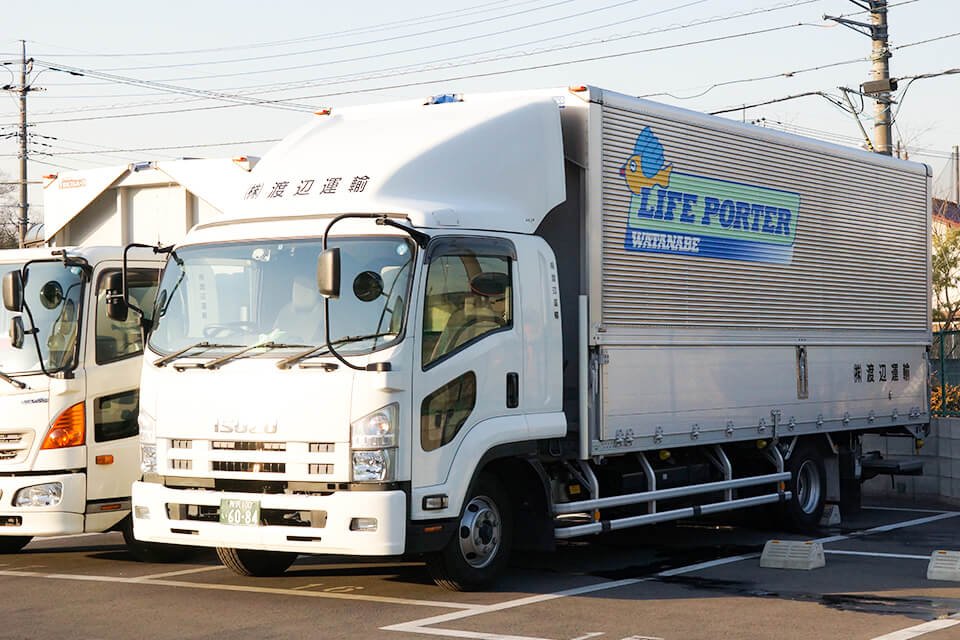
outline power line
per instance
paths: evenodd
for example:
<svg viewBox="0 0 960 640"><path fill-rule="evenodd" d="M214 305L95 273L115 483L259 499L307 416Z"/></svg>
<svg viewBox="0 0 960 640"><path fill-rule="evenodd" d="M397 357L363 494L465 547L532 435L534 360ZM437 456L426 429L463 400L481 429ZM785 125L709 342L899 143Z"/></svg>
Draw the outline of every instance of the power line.
<svg viewBox="0 0 960 640"><path fill-rule="evenodd" d="M564 43L558 47L543 49L533 52L538 54L549 53L594 44L605 44L621 40L685 29L810 4L821 0L794 0L769 7L745 11L623 35L597 39L583 43ZM461 44L465 39L361 56L328 60L323 62L282 67L259 71L247 70L235 73L199 75L164 79L159 82L173 81L208 80L297 70L337 64L351 63L372 59L380 60L388 56L428 49L451 44ZM618 26L641 19L698 4L701 0L696 0L686 4L661 10L626 20L621 20L603 25L474 53L467 56L456 56L433 62L443 62L499 52L581 34L612 26ZM248 85L244 88L305 87L304 81L288 81L281 83L269 83L257 85ZM323 78L313 78L305 83L307 87L358 76L354 74L350 76L330 76ZM380 68L376 77L384 75L394 76L398 70L424 68L421 64L386 69ZM532 52L524 51L488 59L481 62L490 62L529 56ZM431 65L426 69L465 66L478 63L469 61L458 65ZM368 79L368 71L358 79ZM497 32L481 36L498 35L504 32Z"/></svg>
<svg viewBox="0 0 960 640"><path fill-rule="evenodd" d="M265 104L285 104L298 107L289 100L300 99L310 99L407 87L438 82L443 82L546 68L664 50L698 44L713 42L727 38L737 38L801 26L811 26L803 23L783 26L718 37L615 54L585 58L557 63L550 63L488 73L469 74L451 78L432 80L368 89L361 89L286 99L277 99L261 102ZM640 33L629 34L600 40L604 44L628 38L676 30L790 8L815 2L820 0L797 0L791 3L786 3L745 12L710 18L683 25L650 30ZM352 79L342 82L356 82L388 76L393 77L410 73L421 73L439 68L445 69L476 64L480 62L468 61L454 65L435 65L425 68L401 72L401 68L390 69L366 76L346 76ZM292 89L331 83L334 78L326 78L308 82L287 82L279 86L293 85ZM534 52L539 54L595 44L595 42L579 44L566 43L562 46ZM530 51L483 60L484 63L519 57L530 57ZM217 108L224 107L199 107L192 109L146 112L151 115ZM42 122L68 122L89 119L84 117L74 119L48 120ZM140 114L122 114L108 117L132 117ZM150 81L136 81L143 86L150 86ZM239 102L240 94L223 94L231 96ZM257 100L247 98L251 104L261 104ZM303 110L312 110L314 106L308 105ZM189 88L184 90L189 95L194 95ZM168 88L174 90L170 85L160 85ZM99 72L89 71L90 76ZM277 87L277 83L266 86ZM79 72L88 71L75 68ZM654 13L666 12L662 10Z"/></svg>
<svg viewBox="0 0 960 640"><path fill-rule="evenodd" d="M89 53L57 54L62 57L110 57L114 58L137 57L149 57L179 55L192 55L228 51L272 47L333 38L385 30L405 25L423 24L436 21L449 20L450 16L461 17L483 13L487 7L509 3L513 7L529 4L540 0L527 0L523 2L516 2L512 0L495 0L495 1L460 9L455 9L419 17L349 29L290 39L202 49L134 53ZM29 42L47 46L57 46L33 41Z"/></svg>
<svg viewBox="0 0 960 640"><path fill-rule="evenodd" d="M69 156L126 153L153 151L161 151L218 147L240 145L247 145L279 142L280 138L271 138L269 139L232 141L228 142L196 144L164 146L132 148L98 150L80 151L82 150L59 152L50 155L63 156ZM0 157L11 157L16 154L0 154Z"/></svg>

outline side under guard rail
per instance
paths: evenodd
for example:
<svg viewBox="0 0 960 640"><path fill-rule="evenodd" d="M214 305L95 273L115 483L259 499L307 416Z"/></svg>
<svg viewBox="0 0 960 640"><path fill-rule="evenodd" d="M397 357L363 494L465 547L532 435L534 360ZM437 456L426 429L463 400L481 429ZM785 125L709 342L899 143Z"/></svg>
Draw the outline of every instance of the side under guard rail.
<svg viewBox="0 0 960 640"><path fill-rule="evenodd" d="M791 492L782 489L782 483L790 482L791 474L785 471L783 459L776 447L771 447L770 457L778 472L763 475L729 479L732 470L728 464L725 473L728 479L708 483L599 498L595 497L587 500L553 505L554 516L574 514L592 514L595 519L599 509L646 503L650 503L650 513L608 520L596 520L590 523L556 527L554 532L557 539L563 539L644 525L709 514L789 500L793 497ZM656 512L656 501L723 491L724 500L706 504L660 512ZM777 488L774 492L745 498L733 499L732 489L776 483ZM592 479L593 473L585 464L584 469Z"/></svg>

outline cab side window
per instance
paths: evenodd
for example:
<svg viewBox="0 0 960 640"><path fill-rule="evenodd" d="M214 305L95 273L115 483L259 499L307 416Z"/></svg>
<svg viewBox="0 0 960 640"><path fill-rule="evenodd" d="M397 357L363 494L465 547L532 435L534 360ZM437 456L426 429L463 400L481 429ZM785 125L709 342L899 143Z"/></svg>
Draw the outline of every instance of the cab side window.
<svg viewBox="0 0 960 640"><path fill-rule="evenodd" d="M466 421L476 404L477 383L475 373L469 371L439 388L424 399L421 408L421 446L424 451L432 451L452 441Z"/></svg>
<svg viewBox="0 0 960 640"><path fill-rule="evenodd" d="M504 257L444 254L432 259L427 275L422 344L422 363L425 368L491 333L513 327L511 259Z"/></svg>
<svg viewBox="0 0 960 640"><path fill-rule="evenodd" d="M94 410L95 436L95 442L105 442L134 436L138 434L138 422L139 394L138 389L95 399Z"/></svg>
<svg viewBox="0 0 960 640"><path fill-rule="evenodd" d="M100 275L97 285L96 308L96 364L105 364L141 354L143 349L141 330L138 316L132 310L125 321L121 322L114 321L107 316L106 307L108 276L119 270L106 270ZM152 269L130 269L128 273L128 287L131 301L150 315L157 294L159 271Z"/></svg>

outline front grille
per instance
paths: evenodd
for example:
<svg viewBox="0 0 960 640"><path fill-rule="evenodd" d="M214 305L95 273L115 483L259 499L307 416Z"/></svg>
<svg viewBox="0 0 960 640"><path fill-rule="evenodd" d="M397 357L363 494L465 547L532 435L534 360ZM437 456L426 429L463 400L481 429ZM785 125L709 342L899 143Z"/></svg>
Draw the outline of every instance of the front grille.
<svg viewBox="0 0 960 640"><path fill-rule="evenodd" d="M334 464L309 464L309 473L319 475L332 475L334 472Z"/></svg>
<svg viewBox="0 0 960 640"><path fill-rule="evenodd" d="M309 443L309 452L314 453L331 453L335 451L335 447L334 443Z"/></svg>
<svg viewBox="0 0 960 640"><path fill-rule="evenodd" d="M192 440L176 439L171 440L171 445L170 445L172 449L192 449Z"/></svg>
<svg viewBox="0 0 960 640"><path fill-rule="evenodd" d="M33 440L33 431L17 432L0 433L0 462L5 462L20 463L26 460L30 450Z"/></svg>
<svg viewBox="0 0 960 640"><path fill-rule="evenodd" d="M192 460L186 459L170 459L170 468L176 470L192 470Z"/></svg>
<svg viewBox="0 0 960 640"><path fill-rule="evenodd" d="M282 442L265 442L243 441L212 441L210 447L214 450L251 451L286 451L286 443Z"/></svg>
<svg viewBox="0 0 960 640"><path fill-rule="evenodd" d="M225 461L212 461L212 471L251 473L286 473L286 463L268 462Z"/></svg>

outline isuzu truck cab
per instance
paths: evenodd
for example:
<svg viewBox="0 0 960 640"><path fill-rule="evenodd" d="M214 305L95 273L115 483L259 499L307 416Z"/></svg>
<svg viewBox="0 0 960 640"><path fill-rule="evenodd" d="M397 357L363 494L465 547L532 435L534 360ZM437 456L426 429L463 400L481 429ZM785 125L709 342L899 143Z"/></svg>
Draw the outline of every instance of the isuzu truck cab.
<svg viewBox="0 0 960 640"><path fill-rule="evenodd" d="M140 474L137 418L142 347L141 324L132 312L124 320L113 320L106 316L112 290L116 296L121 290L124 247L70 247L61 249L41 248L0 251L0 271L3 275L3 304L0 314L0 553L17 552L34 537L108 531L120 528L138 552L149 553L149 548L133 541L130 524L130 488ZM163 259L148 251L129 253L127 277L132 304L152 308Z"/></svg>
<svg viewBox="0 0 960 640"><path fill-rule="evenodd" d="M216 548L222 562L241 575L282 573L299 554L423 555L436 582L451 589L481 589L501 572L512 549L545 549L559 539L767 504L793 528L815 528L826 503L858 483L864 432L921 438L929 428L926 348L929 343L929 171L926 167L585 87L488 95L445 95L412 102L320 111L313 121L284 139L262 159L221 219L196 226L172 251L163 272L143 361L139 419L143 478L133 488L134 533L139 540Z"/></svg>

